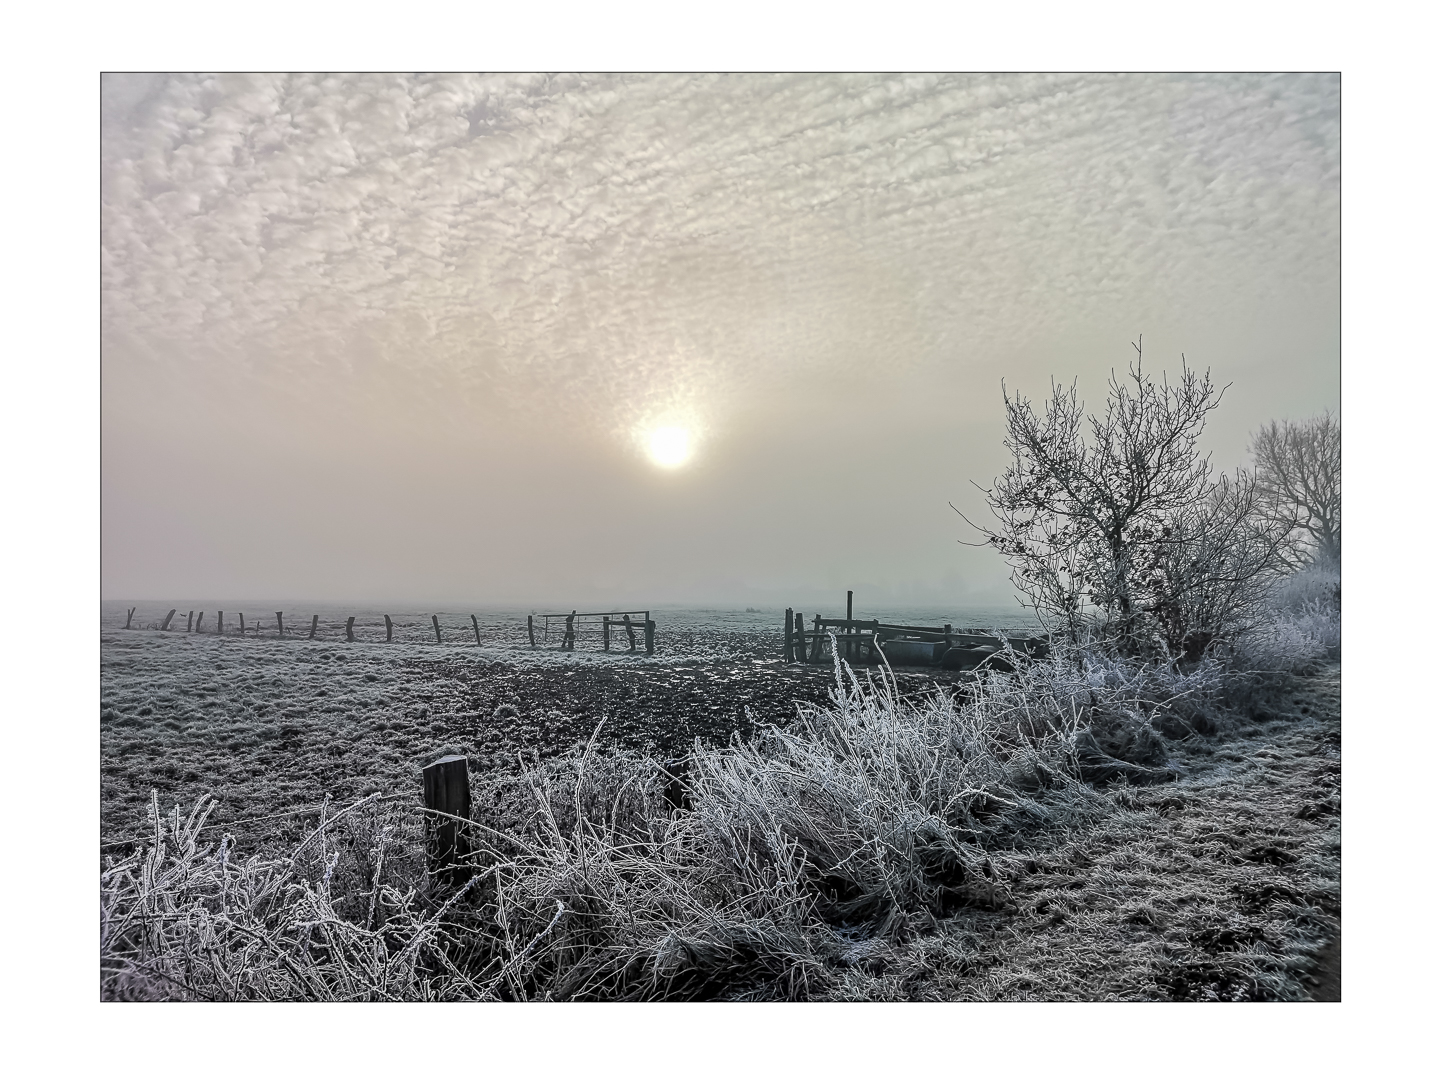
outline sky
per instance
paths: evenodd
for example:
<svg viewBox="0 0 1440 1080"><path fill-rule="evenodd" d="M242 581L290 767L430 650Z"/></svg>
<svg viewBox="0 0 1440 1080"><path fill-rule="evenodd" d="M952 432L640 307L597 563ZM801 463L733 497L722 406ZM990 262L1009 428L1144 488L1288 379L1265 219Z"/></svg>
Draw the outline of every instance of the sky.
<svg viewBox="0 0 1440 1080"><path fill-rule="evenodd" d="M1338 410L1340 390L1339 77L1331 75L732 75L260 76L124 75L101 78L101 598L648 607L669 604L840 606L853 588L857 607L990 605L1010 600L1006 569L951 507L984 521L983 488L1004 468L1002 387L1038 399L1071 379L1094 406L1143 334L1146 367L1177 373L1182 357L1229 387L1204 442L1218 468L1245 464L1248 433L1267 421Z"/></svg>

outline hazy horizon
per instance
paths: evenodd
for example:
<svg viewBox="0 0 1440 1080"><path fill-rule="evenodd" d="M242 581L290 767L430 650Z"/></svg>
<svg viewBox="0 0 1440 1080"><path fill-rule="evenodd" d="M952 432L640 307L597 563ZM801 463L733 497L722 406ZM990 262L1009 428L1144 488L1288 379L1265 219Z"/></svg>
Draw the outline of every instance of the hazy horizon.
<svg viewBox="0 0 1440 1080"><path fill-rule="evenodd" d="M1073 378L1093 405L1143 333L1147 369L1178 372L1180 354L1230 388L1205 437L1219 469L1243 465L1248 434L1271 418L1302 419L1339 405L1339 77L1335 75L119 76L102 78L101 602L207 596L358 605L488 604L490 608L840 605L851 588L858 608L1015 607L1005 568L948 505L983 520L980 492L1005 466L1001 385L1036 399Z"/></svg>

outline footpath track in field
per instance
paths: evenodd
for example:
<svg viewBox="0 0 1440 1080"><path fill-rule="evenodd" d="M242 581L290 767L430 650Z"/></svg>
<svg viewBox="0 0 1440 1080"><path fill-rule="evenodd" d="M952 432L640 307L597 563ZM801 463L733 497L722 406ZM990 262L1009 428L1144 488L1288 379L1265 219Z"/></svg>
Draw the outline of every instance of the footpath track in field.
<svg viewBox="0 0 1440 1080"><path fill-rule="evenodd" d="M1024 852L1026 871L1008 884L1011 904L1004 911L964 908L935 932L875 956L847 977L834 996L870 1000L1339 1000L1340 987L1340 671L1338 667L1296 681L1293 691L1236 732L1175 745L1171 761L1187 771L1182 779L1149 787L1118 786L1105 790L1103 814L1088 828L1034 837Z"/></svg>

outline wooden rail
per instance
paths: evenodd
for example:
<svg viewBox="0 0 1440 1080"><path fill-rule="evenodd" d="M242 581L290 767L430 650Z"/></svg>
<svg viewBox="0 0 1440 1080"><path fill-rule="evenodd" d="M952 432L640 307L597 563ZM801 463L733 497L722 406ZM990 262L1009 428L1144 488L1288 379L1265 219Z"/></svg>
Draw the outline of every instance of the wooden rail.
<svg viewBox="0 0 1440 1080"><path fill-rule="evenodd" d="M1031 635L997 634L984 629L970 628L958 629L951 624L928 626L883 623L878 620L862 620L853 618L853 591L847 591L847 614L844 619L814 615L810 629L806 628L804 615L789 608L785 612L783 656L784 662L819 663L824 643L832 636L844 659L854 661L877 662L886 642L904 640L928 644L945 644L950 647L964 649L989 648L1009 646L1021 654L1041 656L1048 646L1044 639Z"/></svg>
<svg viewBox="0 0 1440 1080"><path fill-rule="evenodd" d="M636 631L643 629L646 655L654 655L656 622L651 619L649 610L636 609L628 611L615 611L543 613L528 617L527 624L532 649L537 647L533 618L539 617L545 620L544 631L548 640L550 619L564 619L565 629L560 649L571 650L575 649L577 631L575 619L599 617L603 651L610 652L610 632L612 627L623 627L626 631L630 652L637 652ZM631 615L643 616L643 620L631 621Z"/></svg>

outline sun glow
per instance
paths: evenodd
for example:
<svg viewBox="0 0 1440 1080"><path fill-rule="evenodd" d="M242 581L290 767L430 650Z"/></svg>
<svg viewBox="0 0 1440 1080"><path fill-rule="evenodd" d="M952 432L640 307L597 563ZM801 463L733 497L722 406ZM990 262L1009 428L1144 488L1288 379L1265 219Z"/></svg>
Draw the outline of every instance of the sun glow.
<svg viewBox="0 0 1440 1080"><path fill-rule="evenodd" d="M647 447L650 458L656 465L666 469L675 469L685 464L692 457L693 447L692 434L688 428L677 426L663 426L650 431L647 441Z"/></svg>

